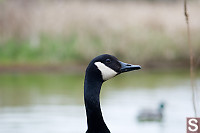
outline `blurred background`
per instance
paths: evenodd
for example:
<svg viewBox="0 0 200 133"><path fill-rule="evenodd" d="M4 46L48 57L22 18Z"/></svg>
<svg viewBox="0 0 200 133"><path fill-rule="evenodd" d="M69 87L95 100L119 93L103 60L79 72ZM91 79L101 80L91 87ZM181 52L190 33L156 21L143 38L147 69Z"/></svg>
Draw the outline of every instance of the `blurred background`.
<svg viewBox="0 0 200 133"><path fill-rule="evenodd" d="M183 6L183 1L179 0L0 0L0 133L67 133L81 133L85 132L87 128L83 97L83 89L84 71L91 59L98 55L106 53L115 55L118 59L129 63L142 65L142 70L137 71L120 75L106 82L103 86L101 97L101 102L104 118L111 132L118 133L126 132L127 133L182 133L186 132L186 117L194 116L194 112L192 104L192 93L190 85L189 66L189 48L187 42L187 34ZM199 70L200 58L200 0L192 0L188 2L188 8L190 20L191 36L193 48L196 83L197 88L200 84ZM143 109L152 109L159 112L159 103L164 103L164 107L162 113L162 117L159 121L147 120L141 121L138 116L142 115ZM200 112L199 103L197 104L197 112ZM196 97L200 96L197 89Z"/></svg>

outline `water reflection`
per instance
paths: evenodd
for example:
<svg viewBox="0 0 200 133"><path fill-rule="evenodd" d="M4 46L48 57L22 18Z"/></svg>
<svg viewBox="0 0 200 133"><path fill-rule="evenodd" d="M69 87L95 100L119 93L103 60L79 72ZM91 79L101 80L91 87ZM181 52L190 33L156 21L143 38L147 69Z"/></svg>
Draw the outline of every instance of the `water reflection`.
<svg viewBox="0 0 200 133"><path fill-rule="evenodd" d="M86 131L86 120L83 102L83 75L38 74L30 75L14 75L0 75L0 132L5 133L52 133L80 133ZM133 77L133 74L120 76L104 84L102 94L102 109L105 120L111 131L115 133L121 133L123 132L130 133L134 132L139 133L160 133L185 132L185 120L187 116L193 116L191 97L191 91L189 85L189 80L186 74L169 73L162 75L159 73L141 74L135 73ZM141 109L145 107L156 108L160 101L165 101L166 105L166 109L164 112L164 120L161 122L146 122L142 123L137 121L136 116ZM142 79L144 83L140 84ZM125 79L131 79L129 80L123 80Z"/></svg>
<svg viewBox="0 0 200 133"><path fill-rule="evenodd" d="M82 103L82 99L78 98L82 95L83 91L82 87L83 85L83 75L73 75L51 74L16 74L12 75L7 74L3 75L0 75L0 106L18 106L44 104L55 104L53 103L65 104ZM73 101L72 99L71 97L73 97Z"/></svg>

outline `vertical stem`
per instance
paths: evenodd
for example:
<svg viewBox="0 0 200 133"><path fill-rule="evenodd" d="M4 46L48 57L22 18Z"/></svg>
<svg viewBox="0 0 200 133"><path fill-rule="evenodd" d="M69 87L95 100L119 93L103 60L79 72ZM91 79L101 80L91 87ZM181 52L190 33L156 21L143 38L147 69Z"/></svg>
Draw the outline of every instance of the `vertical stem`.
<svg viewBox="0 0 200 133"><path fill-rule="evenodd" d="M187 27L187 31L188 43L187 41L189 49L190 61L190 74L191 82L192 94L192 98L193 106L195 117L197 116L196 110L195 95L195 83L194 79L195 81L194 76L194 61L193 50L191 42L190 28L189 21L189 17L187 9L187 0L184 0L184 11Z"/></svg>

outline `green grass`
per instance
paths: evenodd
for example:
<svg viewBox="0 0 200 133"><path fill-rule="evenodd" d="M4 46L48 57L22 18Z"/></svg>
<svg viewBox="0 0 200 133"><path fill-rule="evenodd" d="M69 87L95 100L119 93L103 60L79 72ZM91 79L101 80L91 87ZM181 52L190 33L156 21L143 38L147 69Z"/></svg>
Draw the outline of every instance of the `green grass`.
<svg viewBox="0 0 200 133"><path fill-rule="evenodd" d="M72 35L67 39L63 37L56 37L46 36L44 35L40 37L40 43L35 46L30 43L30 41L24 40L20 41L16 39L12 39L0 44L0 63L3 64L31 64L35 64L40 63L38 64L49 63L67 63L71 61L78 60L79 62L82 58L81 56L76 49L77 43L77 37L76 35ZM97 41L97 38L95 38L91 40L95 45L95 41ZM96 46L98 45L97 43Z"/></svg>
<svg viewBox="0 0 200 133"><path fill-rule="evenodd" d="M166 34L155 31L146 31L145 33L141 32L136 33L135 29L134 32L128 33L127 34L128 36L122 36L123 33L113 36L112 34L108 34L111 43L107 43L103 37L99 35L87 33L85 38L83 39L77 34L72 34L67 37L59 36L41 35L38 44L33 44L29 41L25 40L21 41L14 39L12 39L0 44L0 63L3 64L66 64L72 62L88 62L94 57L99 54L108 53L116 55L120 59L132 63L137 63L144 65L149 63L156 62L162 63L166 65L172 66L174 62L188 62L188 56L186 44L179 44L172 38ZM198 50L200 50L198 45L195 44L199 42L195 42L194 47L195 51L194 55L199 56ZM134 37L134 34L136 34L140 37ZM128 34L133 34L133 37L129 35Z"/></svg>
<svg viewBox="0 0 200 133"><path fill-rule="evenodd" d="M55 37L53 38L44 35L40 37L40 43L35 46L33 45L28 41L19 41L14 39L10 40L5 43L0 45L0 62L4 64L8 64L27 63L35 64L36 63L57 63L55 62L61 63L81 58L81 57L75 50L76 40L76 36L72 36L68 39L63 38L59 37Z"/></svg>

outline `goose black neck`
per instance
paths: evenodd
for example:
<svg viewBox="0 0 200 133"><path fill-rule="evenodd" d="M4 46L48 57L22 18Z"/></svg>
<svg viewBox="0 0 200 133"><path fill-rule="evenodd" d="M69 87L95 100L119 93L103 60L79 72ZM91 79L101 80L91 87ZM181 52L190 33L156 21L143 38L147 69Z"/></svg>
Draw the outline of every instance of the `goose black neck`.
<svg viewBox="0 0 200 133"><path fill-rule="evenodd" d="M101 87L103 83L103 81L101 76L102 75L98 73L100 72L91 72L87 70L86 71L86 72L84 84L84 96L85 106L86 110L87 118L88 129L86 133L110 133L110 132L105 123L103 118L100 106L99 95L100 95Z"/></svg>

